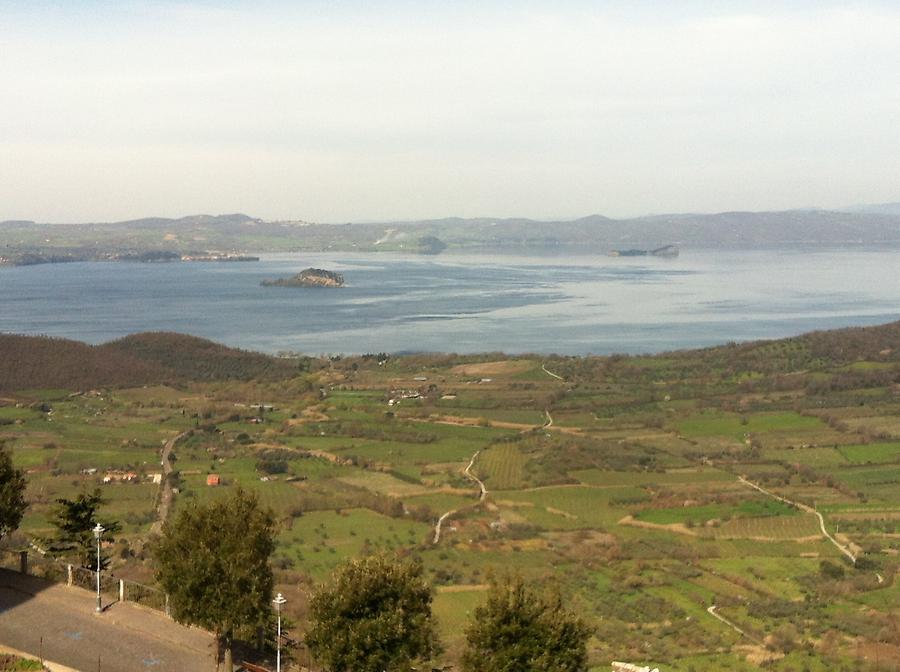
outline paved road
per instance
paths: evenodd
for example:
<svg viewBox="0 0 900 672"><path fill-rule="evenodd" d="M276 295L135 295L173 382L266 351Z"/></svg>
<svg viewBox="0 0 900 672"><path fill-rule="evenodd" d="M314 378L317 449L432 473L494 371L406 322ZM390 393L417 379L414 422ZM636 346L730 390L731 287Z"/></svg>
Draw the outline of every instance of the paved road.
<svg viewBox="0 0 900 672"><path fill-rule="evenodd" d="M79 588L49 583L39 579L0 569L0 643L38 656L42 652L44 657L84 672L99 670L103 672L175 672L215 670L213 637L205 631L181 626L157 612L126 603L115 603L99 614L95 613L95 598L93 593Z"/></svg>

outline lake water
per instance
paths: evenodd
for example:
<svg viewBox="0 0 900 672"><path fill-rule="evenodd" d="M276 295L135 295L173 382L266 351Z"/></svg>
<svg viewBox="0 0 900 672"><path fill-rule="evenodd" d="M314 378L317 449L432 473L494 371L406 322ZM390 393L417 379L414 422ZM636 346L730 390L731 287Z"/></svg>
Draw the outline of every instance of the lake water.
<svg viewBox="0 0 900 672"><path fill-rule="evenodd" d="M810 330L882 323L900 319L900 250L788 250L770 251L683 250L678 259L565 256L445 255L434 257L350 253L265 255L259 263L80 263L0 268L0 331L57 336L98 343L139 331L175 331L203 336L230 345L269 352L289 350L311 354L420 351L588 354L651 352L797 334ZM260 280L289 276L309 266L343 272L348 286L341 289L261 287Z"/></svg>

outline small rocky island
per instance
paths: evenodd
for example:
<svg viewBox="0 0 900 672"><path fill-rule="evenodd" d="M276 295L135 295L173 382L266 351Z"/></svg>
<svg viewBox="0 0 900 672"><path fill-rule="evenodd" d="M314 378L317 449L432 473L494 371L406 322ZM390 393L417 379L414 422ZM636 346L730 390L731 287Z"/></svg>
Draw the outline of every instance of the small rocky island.
<svg viewBox="0 0 900 672"><path fill-rule="evenodd" d="M637 249L612 250L608 256L634 257L635 256L653 256L669 258L674 258L679 256L679 248L674 245L667 245L651 250Z"/></svg>
<svg viewBox="0 0 900 672"><path fill-rule="evenodd" d="M326 270L313 268L308 268L293 276L271 280L265 280L261 282L261 286L298 287L344 287L344 278L342 274Z"/></svg>

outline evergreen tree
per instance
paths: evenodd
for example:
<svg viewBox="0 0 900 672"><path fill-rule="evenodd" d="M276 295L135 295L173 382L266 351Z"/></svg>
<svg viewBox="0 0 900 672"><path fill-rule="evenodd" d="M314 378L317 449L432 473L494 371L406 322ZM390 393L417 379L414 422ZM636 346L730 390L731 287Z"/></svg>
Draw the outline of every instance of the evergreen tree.
<svg viewBox="0 0 900 672"><path fill-rule="evenodd" d="M315 593L310 604L311 625L305 641L315 657L329 672L408 672L413 661L426 660L439 650L436 630L431 611L432 590L422 577L423 569L420 561L403 561L396 558L377 555L347 562L336 570L330 583Z"/></svg>
<svg viewBox="0 0 900 672"><path fill-rule="evenodd" d="M191 504L163 526L162 535L154 550L157 580L169 596L172 616L179 622L201 626L214 632L220 647L225 648L225 672L231 672L231 645L236 632L243 628L257 628L264 625L270 613L274 580L269 560L275 548L275 520L272 510L260 506L257 494L238 489L228 498L203 505Z"/></svg>
<svg viewBox="0 0 900 672"><path fill-rule="evenodd" d="M507 576L499 580L492 580L486 604L476 609L474 621L466 631L467 648L463 655L463 669L467 672L584 672L587 668L586 643L590 633L586 625L576 616L565 609L558 591L538 592L527 587L522 578Z"/></svg>
<svg viewBox="0 0 900 672"><path fill-rule="evenodd" d="M4 448L0 445L0 538L17 529L26 508L25 494L26 482L22 471L14 468L10 456Z"/></svg>
<svg viewBox="0 0 900 672"><path fill-rule="evenodd" d="M114 541L114 536L120 529L120 524L114 520L99 521L97 515L98 510L105 502L98 487L92 492L82 492L75 499L58 498L51 522L57 529L55 536L48 540L48 549L54 556L65 556L76 555L80 564L87 569L95 570L97 566L96 538L93 531L98 522L105 528L100 540L106 543ZM104 557L101 550L101 567L106 568L109 563L108 558Z"/></svg>

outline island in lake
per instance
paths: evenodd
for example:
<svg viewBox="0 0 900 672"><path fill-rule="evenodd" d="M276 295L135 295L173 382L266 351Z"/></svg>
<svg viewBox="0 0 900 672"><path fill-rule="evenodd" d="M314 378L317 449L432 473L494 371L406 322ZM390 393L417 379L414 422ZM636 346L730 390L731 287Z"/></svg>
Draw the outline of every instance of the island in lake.
<svg viewBox="0 0 900 672"><path fill-rule="evenodd" d="M344 287L344 278L342 274L326 270L313 268L308 268L291 277L272 280L265 280L260 283L264 286L299 287Z"/></svg>
<svg viewBox="0 0 900 672"><path fill-rule="evenodd" d="M673 258L679 256L679 248L674 245L667 245L652 250L640 249L634 249L614 250L609 253L610 256L621 256L625 257L640 256L653 256Z"/></svg>

